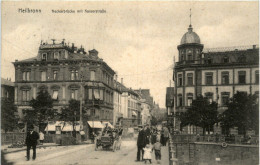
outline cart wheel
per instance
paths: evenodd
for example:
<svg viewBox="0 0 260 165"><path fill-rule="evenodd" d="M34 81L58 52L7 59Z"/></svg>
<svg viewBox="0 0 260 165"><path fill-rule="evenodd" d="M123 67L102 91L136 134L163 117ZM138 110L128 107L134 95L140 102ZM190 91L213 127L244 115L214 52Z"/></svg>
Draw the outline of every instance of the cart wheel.
<svg viewBox="0 0 260 165"><path fill-rule="evenodd" d="M112 149L114 153L116 150L116 141L114 141L113 144Z"/></svg>

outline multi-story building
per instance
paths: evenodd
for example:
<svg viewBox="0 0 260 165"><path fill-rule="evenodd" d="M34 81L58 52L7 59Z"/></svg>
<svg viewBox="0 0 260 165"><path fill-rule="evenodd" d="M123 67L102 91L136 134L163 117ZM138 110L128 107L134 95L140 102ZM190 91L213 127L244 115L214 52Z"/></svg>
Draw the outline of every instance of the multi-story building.
<svg viewBox="0 0 260 165"><path fill-rule="evenodd" d="M141 107L139 95L133 90L131 88L129 89L124 87L122 90L122 111L123 115L122 124L124 127L134 127L138 126L138 125L141 121Z"/></svg>
<svg viewBox="0 0 260 165"><path fill-rule="evenodd" d="M22 119L24 111L30 109L29 102L32 98L36 98L37 94L40 90L48 90L54 101L54 109L60 110L62 108L68 105L70 99L82 100L83 109L88 111L88 120L98 120L113 122L113 93L114 83L113 78L115 73L102 59L98 57L98 53L95 49L91 50L87 53L82 46L79 48L75 47L73 43L71 47L63 41L60 43L55 43L54 39L52 44L45 43L41 43L37 56L29 59L19 61L17 60L13 63L15 67L15 103L18 108L19 115Z"/></svg>
<svg viewBox="0 0 260 165"><path fill-rule="evenodd" d="M186 110L186 109L198 95L202 95L208 98L210 102L214 101L218 103L219 108L219 112L223 112L226 108L227 101L238 91L242 91L251 94L258 94L259 90L259 47L255 45L251 46L228 48L203 49L204 45L201 43L200 38L193 30L192 26L190 25L187 32L182 37L180 45L177 47L179 52L179 59L174 68L175 91L174 102L177 116L178 115ZM193 128L189 128L188 132L192 132ZM179 128L178 121L176 127Z"/></svg>
<svg viewBox="0 0 260 165"><path fill-rule="evenodd" d="M123 117L122 106L122 91L125 87L120 83L117 81L117 77L115 81L114 79L114 102L113 119L113 125L120 125L121 127L121 121Z"/></svg>

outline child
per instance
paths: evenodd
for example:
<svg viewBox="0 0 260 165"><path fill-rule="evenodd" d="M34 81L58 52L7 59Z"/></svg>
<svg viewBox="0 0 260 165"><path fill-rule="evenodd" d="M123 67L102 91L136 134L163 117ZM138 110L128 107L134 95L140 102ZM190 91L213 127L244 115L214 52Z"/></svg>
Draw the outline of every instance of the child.
<svg viewBox="0 0 260 165"><path fill-rule="evenodd" d="M155 156L157 163L159 163L160 165L161 155L161 143L159 141L161 140L157 139L155 144L154 144L153 148L155 151Z"/></svg>
<svg viewBox="0 0 260 165"><path fill-rule="evenodd" d="M144 154L143 159L144 159L146 164L147 159L150 163L151 165L152 161L151 163L152 156L151 155L152 151L152 147L151 149L149 144L146 144L146 147L142 150L144 150Z"/></svg>

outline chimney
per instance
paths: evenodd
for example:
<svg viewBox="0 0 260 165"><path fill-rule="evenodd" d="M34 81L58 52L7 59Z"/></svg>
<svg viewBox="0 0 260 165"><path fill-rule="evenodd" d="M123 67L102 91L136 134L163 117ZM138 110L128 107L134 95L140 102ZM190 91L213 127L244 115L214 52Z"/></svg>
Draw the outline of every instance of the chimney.
<svg viewBox="0 0 260 165"><path fill-rule="evenodd" d="M253 45L253 49L256 49L256 45Z"/></svg>
<svg viewBox="0 0 260 165"><path fill-rule="evenodd" d="M123 86L123 78L121 78L121 83Z"/></svg>
<svg viewBox="0 0 260 165"><path fill-rule="evenodd" d="M117 77L118 77L116 73L115 78L116 82L117 81Z"/></svg>

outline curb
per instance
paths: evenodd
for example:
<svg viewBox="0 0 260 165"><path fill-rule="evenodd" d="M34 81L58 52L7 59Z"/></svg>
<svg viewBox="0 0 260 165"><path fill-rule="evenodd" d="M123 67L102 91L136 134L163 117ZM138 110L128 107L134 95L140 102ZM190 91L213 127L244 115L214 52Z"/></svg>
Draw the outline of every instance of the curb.
<svg viewBox="0 0 260 165"><path fill-rule="evenodd" d="M1 152L5 153L3 154L8 154L13 153L25 151L27 150L26 146L21 148L20 148L16 150L10 151L7 150L9 149L13 149L11 148L1 149ZM38 145L36 146L37 150L39 148L48 147L52 147L63 146L59 144L54 144L52 145ZM84 145L88 145L93 143L80 143L82 144L71 145L67 145L65 146L69 146Z"/></svg>

